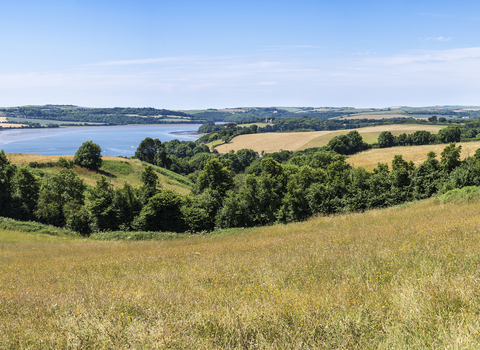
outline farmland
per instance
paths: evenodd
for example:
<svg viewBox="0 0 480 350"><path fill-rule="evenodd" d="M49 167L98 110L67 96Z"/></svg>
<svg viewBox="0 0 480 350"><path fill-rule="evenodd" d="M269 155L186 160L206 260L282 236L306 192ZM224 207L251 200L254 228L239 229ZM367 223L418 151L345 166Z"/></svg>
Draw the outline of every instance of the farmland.
<svg viewBox="0 0 480 350"><path fill-rule="evenodd" d="M23 124L9 123L6 117L0 117L0 128L18 128L23 126Z"/></svg>
<svg viewBox="0 0 480 350"><path fill-rule="evenodd" d="M83 239L70 239L0 230L0 271L2 278L0 289L0 347L6 349L29 348L193 348L215 349L236 348L417 348L427 349L448 348L478 348L480 342L478 331L478 266L480 246L478 202L450 203L441 204L436 198L418 203L364 213L314 218L306 222L243 230L230 230L210 235L162 241L136 242L101 242Z"/></svg>
<svg viewBox="0 0 480 350"><path fill-rule="evenodd" d="M347 160L347 162L356 167L361 166L370 171L377 166L378 163L386 163L390 165L393 158L398 154L402 155L404 160L409 161L413 161L417 166L427 159L427 155L429 151L433 151L437 154L437 158L440 159L440 155L446 145L442 144L436 145L411 146L401 147L397 147L378 149L372 149L350 156ZM462 146L461 157L463 159L474 154L477 149L480 148L480 142L461 142L456 144Z"/></svg>
<svg viewBox="0 0 480 350"><path fill-rule="evenodd" d="M339 135L346 134L352 130L337 130L333 131L325 131L290 133L267 133L242 135L234 138L230 143L217 146L216 149L221 153L225 153L232 150L236 151L244 148L251 149L257 152L265 151L267 153L277 152L283 149L292 151L324 146L334 137ZM412 133L418 130L424 130L436 133L445 126L438 125L400 124L395 125L385 125L356 129L362 136L365 142L370 143L376 142L379 136L382 131L391 131L394 136L404 133Z"/></svg>

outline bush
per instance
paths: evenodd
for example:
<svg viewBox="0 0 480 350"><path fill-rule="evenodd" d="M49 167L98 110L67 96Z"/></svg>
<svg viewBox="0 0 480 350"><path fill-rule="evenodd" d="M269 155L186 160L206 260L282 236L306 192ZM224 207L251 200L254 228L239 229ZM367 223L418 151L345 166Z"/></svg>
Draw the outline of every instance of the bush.
<svg viewBox="0 0 480 350"><path fill-rule="evenodd" d="M69 160L63 157L60 157L58 161L58 165L61 167L63 167L69 169L73 168L74 164L73 160Z"/></svg>
<svg viewBox="0 0 480 350"><path fill-rule="evenodd" d="M6 230L45 234L56 236L63 236L67 235L72 236L79 236L76 232L69 230L58 228L50 225L40 224L42 223L27 221L29 222L22 221L18 221L8 218L0 217L0 229Z"/></svg>
<svg viewBox="0 0 480 350"><path fill-rule="evenodd" d="M475 201L480 199L480 187L476 186L469 186L459 189L454 189L447 192L439 198L441 203L455 202L457 203L464 202Z"/></svg>

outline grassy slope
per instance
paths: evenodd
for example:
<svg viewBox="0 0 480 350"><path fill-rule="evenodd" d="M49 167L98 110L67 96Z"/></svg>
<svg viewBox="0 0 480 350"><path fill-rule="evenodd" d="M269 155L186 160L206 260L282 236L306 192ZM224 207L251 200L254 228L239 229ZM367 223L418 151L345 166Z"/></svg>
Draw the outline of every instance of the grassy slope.
<svg viewBox="0 0 480 350"><path fill-rule="evenodd" d="M269 133L242 135L234 138L230 143L217 146L216 149L221 153L232 150L236 151L245 148L249 148L260 153L262 150L268 153L281 151L281 149L294 151L308 148L324 146L334 137L339 135L346 134L352 130L338 130L334 131L323 131L295 133ZM382 131L391 131L393 135L398 135L402 133L412 133L418 130L426 130L435 133L446 126L437 125L399 124L397 125L386 125L356 129L362 136L365 142L370 143L376 142L379 136Z"/></svg>
<svg viewBox="0 0 480 350"><path fill-rule="evenodd" d="M433 151L437 154L437 158L440 159L440 154L447 145L445 144L439 144L437 145L409 146L403 147L396 147L381 149L373 149L350 156L347 160L348 163L352 164L356 167L361 166L370 171L377 166L378 163L388 163L391 169L391 163L394 157L394 155L401 154L405 160L412 161L417 165L422 164L427 158L428 151ZM462 146L461 157L463 159L474 154L477 149L480 148L480 142L467 142L461 143L462 142L456 144Z"/></svg>
<svg viewBox="0 0 480 350"><path fill-rule="evenodd" d="M214 348L218 349L233 348L408 348L427 349L450 348L478 348L480 344L479 327L480 291L478 286L480 257L479 202L442 204L436 199L369 213L313 218L307 222L246 230L234 230L224 234L156 242L99 242L84 240L45 242L0 242L0 322L0 348L7 348Z"/></svg>
<svg viewBox="0 0 480 350"><path fill-rule="evenodd" d="M146 164L142 164L139 160L126 159L115 157L101 157L104 161L99 173L97 172L75 166L73 169L86 184L94 186L97 180L103 175L108 176L112 184L116 187L122 187L126 182L135 187L140 187L142 183L140 175ZM173 174L162 168L154 167L158 173L160 183L162 188L172 190L178 193L183 194L190 193L191 190L189 185L190 181L178 174ZM12 163L20 165L25 165L32 161L41 162L53 162L58 161L59 156L32 155L24 154L12 154L6 154ZM42 168L42 170L52 174L58 173L61 169L60 167L51 167L49 168ZM66 158L73 159L73 156L63 156Z"/></svg>

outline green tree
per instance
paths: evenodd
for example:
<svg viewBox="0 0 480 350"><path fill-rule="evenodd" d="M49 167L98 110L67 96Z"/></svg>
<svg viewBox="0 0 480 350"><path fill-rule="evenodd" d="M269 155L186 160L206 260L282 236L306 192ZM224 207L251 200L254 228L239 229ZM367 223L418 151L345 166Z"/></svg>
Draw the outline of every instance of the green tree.
<svg viewBox="0 0 480 350"><path fill-rule="evenodd" d="M395 155L392 161L392 171L390 175L392 180L392 186L391 190L393 199L396 205L411 199L412 193L411 184L411 180L410 176L414 169L414 164L412 161L408 162L403 159L402 155Z"/></svg>
<svg viewBox="0 0 480 350"><path fill-rule="evenodd" d="M68 169L62 169L59 173L49 178L45 179L40 189L39 199L34 214L40 221L60 227L65 226L67 209L66 204L69 203L74 202L81 206L84 204L84 192L86 187L82 180L78 178L72 170Z"/></svg>
<svg viewBox="0 0 480 350"><path fill-rule="evenodd" d="M441 183L443 179L442 176L442 168L440 162L436 158L436 153L432 151L427 154L427 160L416 168L413 172L412 175L413 195L415 199L421 199L428 198L436 194L439 189Z"/></svg>
<svg viewBox="0 0 480 350"><path fill-rule="evenodd" d="M119 226L119 229L127 231L131 229L133 222L135 218L140 212L142 207L138 189L132 187L132 186L125 182L123 188L116 188L113 202L117 218L117 222Z"/></svg>
<svg viewBox="0 0 480 350"><path fill-rule="evenodd" d="M38 199L40 186L39 182L29 169L25 166L17 169L12 181L13 189L12 198L13 202L13 217L23 220L34 220L34 212Z"/></svg>
<svg viewBox="0 0 480 350"><path fill-rule="evenodd" d="M12 182L16 166L12 165L6 156L4 150L0 150L0 216L9 216L12 202Z"/></svg>
<svg viewBox="0 0 480 350"><path fill-rule="evenodd" d="M380 133L380 134L377 142L380 148L385 148L394 146L395 142L395 139L393 135L390 131L384 131Z"/></svg>
<svg viewBox="0 0 480 350"><path fill-rule="evenodd" d="M151 164L155 164L155 157L160 148L162 148L162 143L157 139L153 139L148 137L141 141L141 142L136 150L135 155L136 158Z"/></svg>
<svg viewBox="0 0 480 350"><path fill-rule="evenodd" d="M165 190L150 198L147 204L142 209L139 215L135 220L133 225L137 230L158 231L183 232L186 227L182 214L181 209L183 201L181 196L170 190Z"/></svg>
<svg viewBox="0 0 480 350"><path fill-rule="evenodd" d="M157 174L151 165L147 165L141 172L141 177L143 184L141 188L141 203L146 204L149 198L153 197L154 195L158 193L157 187L158 181L158 176Z"/></svg>
<svg viewBox="0 0 480 350"><path fill-rule="evenodd" d="M222 203L222 199L217 192L210 189L207 189L198 195L191 195L187 196L181 209L184 220L190 232L212 231L215 227L215 220L217 212L221 206Z"/></svg>
<svg viewBox="0 0 480 350"><path fill-rule="evenodd" d="M311 208L305 195L309 188L314 183L320 183L324 182L326 178L326 174L325 170L319 168L313 169L309 166L304 166L297 170L298 172L290 176L286 187L286 192L282 200L282 204L279 210L276 214L277 220L283 222L289 222L302 220L312 215Z"/></svg>
<svg viewBox="0 0 480 350"><path fill-rule="evenodd" d="M253 220L250 206L246 199L242 197L238 194L233 191L228 191L224 199L222 208L218 211L216 219L216 225L221 228L241 227L245 227L253 225Z"/></svg>
<svg viewBox="0 0 480 350"><path fill-rule="evenodd" d="M438 132L438 136L439 140L443 143L448 143L459 142L461 138L461 128L455 125L452 125L442 129Z"/></svg>
<svg viewBox="0 0 480 350"><path fill-rule="evenodd" d="M107 181L106 177L102 176L96 181L96 186L88 189L85 200L85 206L89 214L93 231L114 230L118 228L117 217L113 201L114 199L114 192L113 185Z"/></svg>
<svg viewBox="0 0 480 350"><path fill-rule="evenodd" d="M457 148L455 143L450 143L450 145L444 148L444 149L441 154L441 163L443 166L446 172L449 173L454 169L461 164L460 157L461 150L462 146L458 146Z"/></svg>
<svg viewBox="0 0 480 350"><path fill-rule="evenodd" d="M86 141L80 147L77 151L74 157L74 163L80 166L94 170L98 170L102 164L101 149L99 145L94 143L91 141Z"/></svg>
<svg viewBox="0 0 480 350"><path fill-rule="evenodd" d="M218 158L214 158L207 161L203 170L198 177L197 181L199 194L208 188L212 190L217 191L222 198L228 190L233 189L234 185L233 177L231 173Z"/></svg>
<svg viewBox="0 0 480 350"><path fill-rule="evenodd" d="M85 206L80 204L79 202L73 201L66 203L63 209L65 216L65 226L66 228L80 233L81 234L86 236L90 234L91 230L90 223L90 215Z"/></svg>

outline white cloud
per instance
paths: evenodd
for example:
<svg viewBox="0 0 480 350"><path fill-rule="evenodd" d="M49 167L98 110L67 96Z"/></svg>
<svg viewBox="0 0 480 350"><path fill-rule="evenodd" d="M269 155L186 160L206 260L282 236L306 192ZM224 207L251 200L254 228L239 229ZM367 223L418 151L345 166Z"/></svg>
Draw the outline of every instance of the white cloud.
<svg viewBox="0 0 480 350"><path fill-rule="evenodd" d="M199 60L200 56L182 56L178 57L170 57L150 58L144 59L124 60L100 62L89 65L90 66L128 66L137 65L158 64L162 64L178 62L186 62Z"/></svg>
<svg viewBox="0 0 480 350"><path fill-rule="evenodd" d="M438 37L428 37L421 40L426 41L437 41L446 42L451 40L453 38L449 37L445 37L442 36Z"/></svg>
<svg viewBox="0 0 480 350"><path fill-rule="evenodd" d="M320 49L323 47L311 45L265 45L259 47L263 49L274 50L286 50L305 49Z"/></svg>

